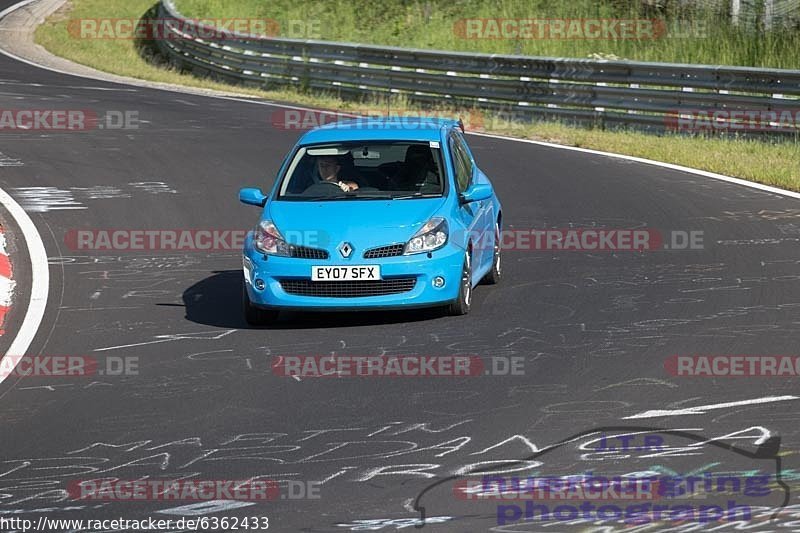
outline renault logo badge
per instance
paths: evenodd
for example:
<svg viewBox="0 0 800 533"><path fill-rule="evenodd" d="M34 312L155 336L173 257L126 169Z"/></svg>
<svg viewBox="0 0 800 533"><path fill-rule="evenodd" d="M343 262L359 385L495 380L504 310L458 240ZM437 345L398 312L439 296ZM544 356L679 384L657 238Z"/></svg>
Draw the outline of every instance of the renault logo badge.
<svg viewBox="0 0 800 533"><path fill-rule="evenodd" d="M352 245L348 242L343 242L343 243L339 245L338 249L343 258L348 258L352 255L353 249Z"/></svg>

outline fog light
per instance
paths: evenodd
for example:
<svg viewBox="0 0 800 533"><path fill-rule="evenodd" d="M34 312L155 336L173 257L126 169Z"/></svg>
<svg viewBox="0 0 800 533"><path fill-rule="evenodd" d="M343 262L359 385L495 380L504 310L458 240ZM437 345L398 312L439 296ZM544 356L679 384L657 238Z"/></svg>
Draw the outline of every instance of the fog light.
<svg viewBox="0 0 800 533"><path fill-rule="evenodd" d="M265 286L265 282L261 279L256 279L254 285L257 290L260 290L258 291L264 290Z"/></svg>
<svg viewBox="0 0 800 533"><path fill-rule="evenodd" d="M445 279L441 276L437 276L433 278L433 282L432 283L435 288L443 288L445 285Z"/></svg>

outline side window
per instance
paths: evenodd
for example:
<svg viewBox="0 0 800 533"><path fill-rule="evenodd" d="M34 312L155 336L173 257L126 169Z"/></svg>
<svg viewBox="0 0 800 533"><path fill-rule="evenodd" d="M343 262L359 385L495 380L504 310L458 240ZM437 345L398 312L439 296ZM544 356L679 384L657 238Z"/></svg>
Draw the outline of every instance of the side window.
<svg viewBox="0 0 800 533"><path fill-rule="evenodd" d="M472 160L470 156L470 152L462 135L456 132L455 137L456 141L459 146L465 162L467 171L469 176L469 183L471 183L474 170L474 166Z"/></svg>
<svg viewBox="0 0 800 533"><path fill-rule="evenodd" d="M450 140L450 147L453 161L457 187L459 192L464 192L469 186L471 182L473 170L471 161L461 141L455 135L451 135Z"/></svg>

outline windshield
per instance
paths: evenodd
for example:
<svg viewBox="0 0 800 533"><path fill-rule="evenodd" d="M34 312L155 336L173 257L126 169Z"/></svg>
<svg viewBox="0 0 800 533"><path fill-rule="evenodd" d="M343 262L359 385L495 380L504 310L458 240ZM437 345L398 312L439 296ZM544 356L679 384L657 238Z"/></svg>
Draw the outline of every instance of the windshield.
<svg viewBox="0 0 800 533"><path fill-rule="evenodd" d="M303 201L336 200L409 199L441 196L444 191L444 184L440 153L438 143L426 142L390 142L368 143L361 142L319 145L299 149L291 162L279 188L278 199Z"/></svg>

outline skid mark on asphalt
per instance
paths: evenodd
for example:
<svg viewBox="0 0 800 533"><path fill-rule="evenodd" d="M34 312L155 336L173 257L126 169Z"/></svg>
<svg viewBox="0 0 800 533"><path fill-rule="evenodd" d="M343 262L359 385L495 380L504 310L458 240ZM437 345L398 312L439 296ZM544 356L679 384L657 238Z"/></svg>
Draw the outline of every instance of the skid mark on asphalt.
<svg viewBox="0 0 800 533"><path fill-rule="evenodd" d="M89 208L83 202L110 199L130 199L137 193L152 195L167 194L174 194L178 192L165 183L158 181L149 181L147 182L131 182L121 187L101 185L86 187L79 187L61 188L48 186L20 187L10 189L12 195L19 199L21 205L27 212L46 213L51 211L70 210L84 210ZM2 153L0 156L0 166L20 166L23 164L15 165L4 165Z"/></svg>
<svg viewBox="0 0 800 533"><path fill-rule="evenodd" d="M596 392L621 387L647 387L660 386L670 388L678 388L676 384L663 380L651 378L636 378L633 379L600 387L596 387L592 390Z"/></svg>
<svg viewBox="0 0 800 533"><path fill-rule="evenodd" d="M141 321L111 320L113 321L105 321L98 323L76 330L77 333L87 334L108 332L112 331L117 332L123 331L140 332L151 330L158 330L164 326L157 322Z"/></svg>
<svg viewBox="0 0 800 533"><path fill-rule="evenodd" d="M18 199L22 207L28 212L41 213L57 210L84 210L88 208L80 202L78 202L71 191L60 189L56 187L49 187L40 186L34 187L11 188L11 194Z"/></svg>
<svg viewBox="0 0 800 533"><path fill-rule="evenodd" d="M800 215L800 208L786 208L784 209L769 209L753 210L731 211L724 211L718 215L698 217L693 218L690 220L708 220L722 222L729 222L734 221L738 222L755 221L763 221L796 220Z"/></svg>
<svg viewBox="0 0 800 533"><path fill-rule="evenodd" d="M150 194L175 194L178 192L166 184L166 183L158 181L148 181L146 182L133 182L128 184L134 188L138 189Z"/></svg>
<svg viewBox="0 0 800 533"><path fill-rule="evenodd" d="M733 407L746 406L785 401L798 400L800 397L788 395L787 396L771 397L765 397L746 400L705 405L675 409L650 410L625 417L622 419L634 419L653 418L670 416L701 415L710 410L724 409Z"/></svg>
<svg viewBox="0 0 800 533"><path fill-rule="evenodd" d="M200 258L193 256L159 256L149 257L122 255L113 256L103 255L78 255L74 256L48 257L49 264L75 266L92 265L96 266L105 265L114 265L128 269L151 268L160 269L183 268L200 264ZM110 279L108 274L114 272L123 272L125 271L99 270L79 272L81 275L90 274L106 274L105 277L90 279Z"/></svg>
<svg viewBox="0 0 800 533"><path fill-rule="evenodd" d="M9 156L0 152L0 167L19 167L24 166L24 163L20 160Z"/></svg>
<svg viewBox="0 0 800 533"><path fill-rule="evenodd" d="M73 187L70 189L75 194L81 197L85 197L89 200L123 198L130 198L131 194L113 186L100 186L84 187Z"/></svg>
<svg viewBox="0 0 800 533"><path fill-rule="evenodd" d="M727 240L719 240L715 243L722 246L742 246L765 245L785 245L795 243L800 243L800 238L794 237L786 237L784 238L769 238L749 239Z"/></svg>
<svg viewBox="0 0 800 533"><path fill-rule="evenodd" d="M93 351L98 352L115 350L170 342L192 340L202 340L207 341L218 340L237 331L238 330L231 330L220 332L216 330L212 331L206 331L186 333L157 335L153 337L153 340L135 343L93 349Z"/></svg>

